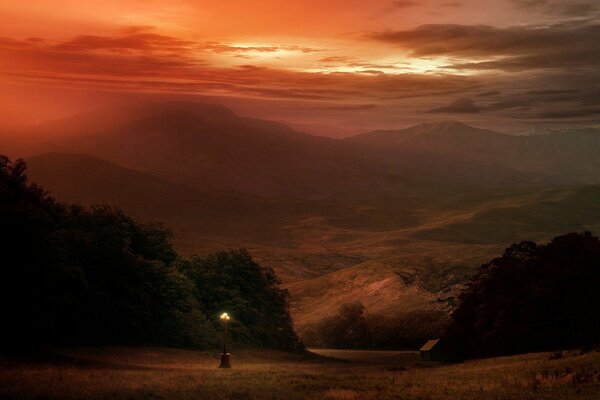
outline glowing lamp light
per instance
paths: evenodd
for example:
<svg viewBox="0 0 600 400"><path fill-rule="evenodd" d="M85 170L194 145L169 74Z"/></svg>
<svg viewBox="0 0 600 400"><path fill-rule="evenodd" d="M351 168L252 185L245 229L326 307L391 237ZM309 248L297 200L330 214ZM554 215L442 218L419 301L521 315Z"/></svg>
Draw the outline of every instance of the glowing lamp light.
<svg viewBox="0 0 600 400"><path fill-rule="evenodd" d="M231 368L230 359L230 354L227 350L227 322L231 319L228 313L225 312L220 315L220 319L223 323L224 330L223 335L223 350L221 354L221 362L219 368Z"/></svg>

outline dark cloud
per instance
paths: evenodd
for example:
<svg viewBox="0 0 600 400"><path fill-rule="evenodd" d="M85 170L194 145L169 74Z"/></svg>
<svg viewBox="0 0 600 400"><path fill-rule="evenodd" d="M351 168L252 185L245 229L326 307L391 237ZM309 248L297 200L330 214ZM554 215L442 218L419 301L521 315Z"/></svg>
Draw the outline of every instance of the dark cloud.
<svg viewBox="0 0 600 400"><path fill-rule="evenodd" d="M479 113L482 109L475 104L471 98L462 98L456 100L449 105L437 108L427 111L429 113L453 113L466 114Z"/></svg>
<svg viewBox="0 0 600 400"><path fill-rule="evenodd" d="M326 57L319 60L320 62L327 63L344 63L352 61L353 59L352 57L338 56L329 56L331 57Z"/></svg>
<svg viewBox="0 0 600 400"><path fill-rule="evenodd" d="M249 64L245 64L243 65L239 65L238 68L239 68L246 71L263 71L267 69L266 67L258 66Z"/></svg>
<svg viewBox="0 0 600 400"><path fill-rule="evenodd" d="M356 111L371 110L377 108L377 104L358 104L356 105L346 105L332 106L327 108L331 110L348 111Z"/></svg>
<svg viewBox="0 0 600 400"><path fill-rule="evenodd" d="M493 91L489 91L478 93L477 95L481 97L486 97L500 95L501 93L500 91L494 90Z"/></svg>
<svg viewBox="0 0 600 400"><path fill-rule="evenodd" d="M481 25L430 24L420 26L414 29L399 31L389 31L370 35L375 40L397 44L412 51L412 55L419 56L447 55L480 57L485 56L518 55L554 51L567 51L571 48L599 49L600 44L597 39L600 35L600 24L585 25L579 24L566 24L542 26L526 26L503 28Z"/></svg>
<svg viewBox="0 0 600 400"><path fill-rule="evenodd" d="M548 1L549 0L511 0L511 1L516 7L521 8L530 8L543 6L547 5Z"/></svg>
<svg viewBox="0 0 600 400"><path fill-rule="evenodd" d="M529 107L533 105L532 101L530 99L520 98L505 100L497 102L491 104L485 108L488 111L498 111L519 108Z"/></svg>
<svg viewBox="0 0 600 400"><path fill-rule="evenodd" d="M559 90L551 89L547 89L545 90L534 90L526 92L526 94L535 95L555 95L570 94L577 93L580 91L576 89L563 89Z"/></svg>
<svg viewBox="0 0 600 400"><path fill-rule="evenodd" d="M404 8L417 6L420 4L416 2L409 0L396 0L398 1L393 1L392 4L395 8Z"/></svg>
<svg viewBox="0 0 600 400"><path fill-rule="evenodd" d="M594 2L586 1L556 0L552 1L548 0L510 0L518 9L529 9L552 15L568 17L585 17L594 14L598 10L597 6Z"/></svg>
<svg viewBox="0 0 600 400"><path fill-rule="evenodd" d="M600 116L600 108L598 109L587 109L565 110L546 111L537 115L537 117L547 119L568 119L580 117L596 116Z"/></svg>
<svg viewBox="0 0 600 400"><path fill-rule="evenodd" d="M68 41L60 43L55 47L59 50L72 51L81 51L106 50L118 52L137 51L176 51L180 52L189 50L193 42L188 41L169 36L148 32L141 32L118 36L106 36L84 35L76 37Z"/></svg>
<svg viewBox="0 0 600 400"><path fill-rule="evenodd" d="M474 61L452 63L449 67L460 70L491 70L520 71L534 69L549 69L582 67L595 68L600 64L600 24L563 23L543 26L525 26L502 28L483 25L423 25L411 30L389 31L370 35L372 39L395 44L411 52L413 57L440 56L470 59Z"/></svg>

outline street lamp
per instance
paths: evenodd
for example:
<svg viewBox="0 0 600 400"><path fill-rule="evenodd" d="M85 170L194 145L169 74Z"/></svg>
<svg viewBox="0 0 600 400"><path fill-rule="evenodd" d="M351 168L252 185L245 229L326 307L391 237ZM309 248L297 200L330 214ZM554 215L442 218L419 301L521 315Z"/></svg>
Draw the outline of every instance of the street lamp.
<svg viewBox="0 0 600 400"><path fill-rule="evenodd" d="M220 317L224 327L223 340L223 350L220 356L221 360L219 368L231 368L230 361L230 355L227 350L227 324L231 317L226 313L222 313Z"/></svg>

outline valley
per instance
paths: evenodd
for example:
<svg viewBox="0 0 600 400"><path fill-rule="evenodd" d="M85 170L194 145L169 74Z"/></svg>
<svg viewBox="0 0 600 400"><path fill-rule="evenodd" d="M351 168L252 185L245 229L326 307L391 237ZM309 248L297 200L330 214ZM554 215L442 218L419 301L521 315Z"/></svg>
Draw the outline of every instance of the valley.
<svg viewBox="0 0 600 400"><path fill-rule="evenodd" d="M474 128L455 122L429 124L398 131L375 132L341 140L306 135L278 123L240 117L223 107L195 103L150 105L112 118L86 115L77 125L71 119L29 129L58 132L51 142L22 141L19 147L7 148L6 152L26 157L30 177L58 199L88 205L110 203L140 220L161 220L174 231L174 244L182 255L203 254L221 249L245 247L261 264L274 268L290 295L291 311L298 329L335 312L344 303L360 299L369 313L402 313L422 309L451 310L457 290L478 265L501 253L510 244L523 239L543 241L563 232L600 229L600 167L600 132L592 130L550 133L533 137L518 137ZM94 117L103 121L94 132L76 134L65 126L89 126Z"/></svg>

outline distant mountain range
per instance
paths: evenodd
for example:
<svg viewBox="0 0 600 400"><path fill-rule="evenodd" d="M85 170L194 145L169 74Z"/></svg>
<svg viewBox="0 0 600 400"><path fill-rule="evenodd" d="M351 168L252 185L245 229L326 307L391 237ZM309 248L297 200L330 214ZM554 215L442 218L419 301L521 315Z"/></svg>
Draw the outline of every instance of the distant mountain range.
<svg viewBox="0 0 600 400"><path fill-rule="evenodd" d="M463 190L530 186L553 184L594 184L600 182L600 131L592 129L532 136L513 136L471 127L457 122L427 124L396 131L376 131L341 140L313 136L297 132L282 124L238 116L222 106L188 103L166 103L133 108L128 115L123 109L112 114L106 112L56 121L37 127L38 135L29 133L28 137L55 138L35 141L22 153L37 154L49 151L89 154L178 183L208 190L223 190L274 198L297 198L308 199L350 197L444 195L459 187ZM86 135L82 131L87 119L90 129Z"/></svg>
<svg viewBox="0 0 600 400"><path fill-rule="evenodd" d="M458 160L486 168L501 168L519 173L531 174L532 179L536 174L538 182L570 184L600 184L600 130L593 128L551 132L544 134L529 136L514 136L472 127L459 122L446 122L421 125L394 131L376 131L349 138L345 141L378 150L382 156L392 159L403 153L418 154L422 157L451 160Z"/></svg>
<svg viewBox="0 0 600 400"><path fill-rule="evenodd" d="M294 314L300 323L314 322L346 300L362 299L371 311L410 310L421 307L446 307L456 288L477 265L495 255L512 242L523 239L543 240L571 230L600 230L600 142L600 130L590 128L531 136L513 136L453 122L428 124L392 131L375 131L344 139L331 139L304 134L279 123L238 116L226 108L216 105L189 103L163 103L100 111L51 122L0 137L0 153L27 157L31 176L59 199L86 204L104 203L118 206L139 219L161 219L175 230L177 248L185 254L246 246L261 263L274 267L290 289Z"/></svg>

